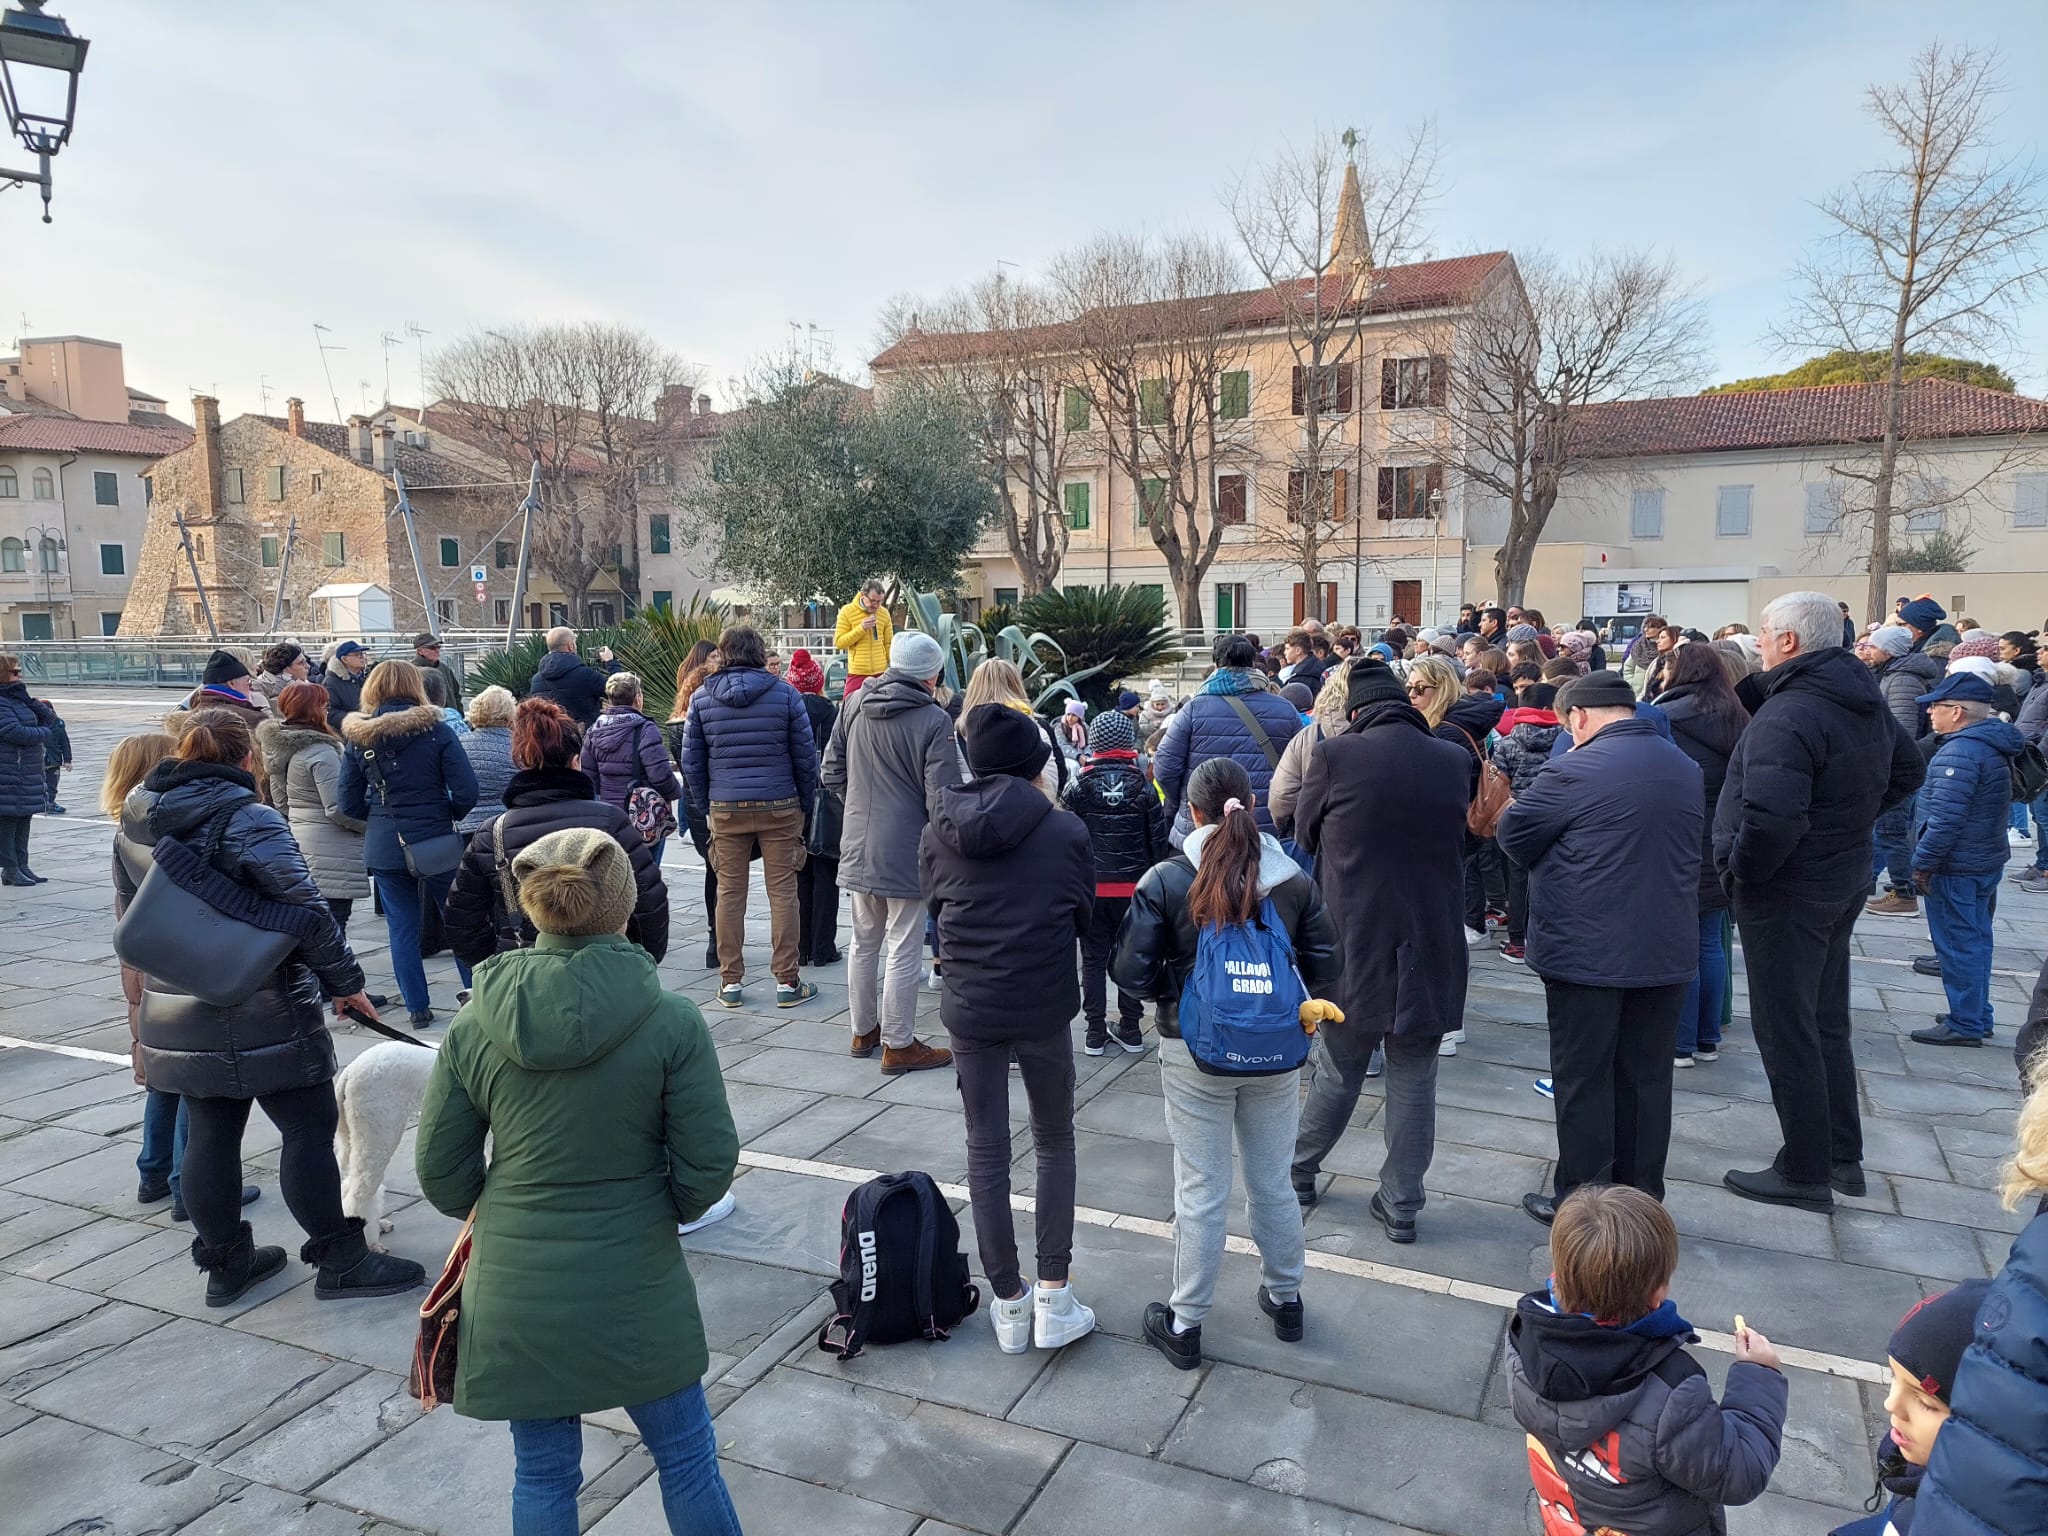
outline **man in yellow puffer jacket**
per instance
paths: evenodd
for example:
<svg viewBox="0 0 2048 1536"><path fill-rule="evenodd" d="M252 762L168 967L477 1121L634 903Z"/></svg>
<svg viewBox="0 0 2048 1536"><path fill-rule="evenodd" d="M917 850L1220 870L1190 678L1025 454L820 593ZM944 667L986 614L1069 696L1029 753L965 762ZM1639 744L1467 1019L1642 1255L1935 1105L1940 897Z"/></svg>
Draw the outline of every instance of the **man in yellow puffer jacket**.
<svg viewBox="0 0 2048 1536"><path fill-rule="evenodd" d="M870 579L863 586L859 594L839 611L835 628L834 645L847 654L848 666L844 697L849 700L867 680L887 670L893 628L890 616L883 604L884 586L879 579Z"/></svg>

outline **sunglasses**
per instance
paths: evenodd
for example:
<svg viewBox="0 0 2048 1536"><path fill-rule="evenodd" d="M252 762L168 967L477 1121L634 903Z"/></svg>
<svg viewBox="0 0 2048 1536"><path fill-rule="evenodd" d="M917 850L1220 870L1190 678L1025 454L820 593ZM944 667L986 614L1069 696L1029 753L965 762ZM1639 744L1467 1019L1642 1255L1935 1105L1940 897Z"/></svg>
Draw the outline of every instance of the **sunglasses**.
<svg viewBox="0 0 2048 1536"><path fill-rule="evenodd" d="M1410 697L1425 695L1434 692L1434 685L1423 683L1408 686L1407 691Z"/></svg>

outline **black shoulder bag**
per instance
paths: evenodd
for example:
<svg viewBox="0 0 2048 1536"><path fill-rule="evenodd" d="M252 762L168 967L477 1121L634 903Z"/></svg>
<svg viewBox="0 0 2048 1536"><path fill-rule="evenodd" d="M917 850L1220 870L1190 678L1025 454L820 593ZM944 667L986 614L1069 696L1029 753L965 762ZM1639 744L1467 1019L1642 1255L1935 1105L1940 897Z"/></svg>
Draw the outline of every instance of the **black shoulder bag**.
<svg viewBox="0 0 2048 1536"><path fill-rule="evenodd" d="M394 831L408 870L414 878L423 880L453 873L460 864L464 850L464 840L451 826L448 831L409 840L393 817ZM362 749L366 774L388 813L390 809L388 785L375 748L366 745Z"/></svg>

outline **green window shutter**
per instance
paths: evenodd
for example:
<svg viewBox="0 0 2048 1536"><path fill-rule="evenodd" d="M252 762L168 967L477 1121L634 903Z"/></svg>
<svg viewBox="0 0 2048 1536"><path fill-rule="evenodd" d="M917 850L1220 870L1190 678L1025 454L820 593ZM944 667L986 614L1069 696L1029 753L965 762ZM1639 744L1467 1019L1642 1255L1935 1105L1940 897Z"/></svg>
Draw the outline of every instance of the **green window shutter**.
<svg viewBox="0 0 2048 1536"><path fill-rule="evenodd" d="M1167 506L1167 482L1161 478L1147 477L1142 482L1142 491L1137 516L1137 526L1141 528L1148 527L1154 516L1164 516Z"/></svg>
<svg viewBox="0 0 2048 1536"><path fill-rule="evenodd" d="M673 591L663 589L655 589L652 594L652 607L657 610L670 610L673 606Z"/></svg>
<svg viewBox="0 0 2048 1536"><path fill-rule="evenodd" d="M650 514L648 521L650 552L654 554L669 554L671 550L670 520L667 514Z"/></svg>
<svg viewBox="0 0 2048 1536"><path fill-rule="evenodd" d="M1072 482L1062 489L1069 530L1087 530L1090 522L1090 486L1085 482Z"/></svg>
<svg viewBox="0 0 2048 1536"><path fill-rule="evenodd" d="M516 563L516 547L511 541L496 540L494 551L494 562L497 569L511 569Z"/></svg>
<svg viewBox="0 0 2048 1536"><path fill-rule="evenodd" d="M1162 425L1166 421L1167 411L1166 382L1162 379L1148 379L1141 382L1140 395L1140 420L1142 425Z"/></svg>
<svg viewBox="0 0 2048 1536"><path fill-rule="evenodd" d="M341 532L327 532L322 535L323 560L327 566L342 566L346 560L346 541L345 534Z"/></svg>
<svg viewBox="0 0 2048 1536"><path fill-rule="evenodd" d="M439 540L439 561L442 568L455 567L461 564L459 539L442 536Z"/></svg>
<svg viewBox="0 0 2048 1536"><path fill-rule="evenodd" d="M1089 430L1091 415L1090 403L1086 394L1078 388L1067 386L1063 392L1064 431L1080 432Z"/></svg>
<svg viewBox="0 0 2048 1536"><path fill-rule="evenodd" d="M266 483L268 498L273 501L285 500L287 471L286 466L274 466L266 471Z"/></svg>
<svg viewBox="0 0 2048 1536"><path fill-rule="evenodd" d="M1249 375L1247 370L1226 371L1222 376L1220 398L1220 414L1224 419L1240 420L1249 417Z"/></svg>
<svg viewBox="0 0 2048 1536"><path fill-rule="evenodd" d="M259 538L261 565L266 568L277 568L281 561L281 542L278 537L265 535Z"/></svg>

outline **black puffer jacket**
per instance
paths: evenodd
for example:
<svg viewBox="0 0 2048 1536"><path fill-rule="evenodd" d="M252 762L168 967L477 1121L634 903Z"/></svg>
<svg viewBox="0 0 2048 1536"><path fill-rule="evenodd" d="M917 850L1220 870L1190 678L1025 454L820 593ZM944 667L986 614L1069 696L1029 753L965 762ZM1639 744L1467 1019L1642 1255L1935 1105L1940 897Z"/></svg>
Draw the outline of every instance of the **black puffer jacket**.
<svg viewBox="0 0 2048 1536"><path fill-rule="evenodd" d="M1698 886L1698 903L1700 912L1721 911L1729 904L1713 860L1713 833L1715 814L1731 757L1749 719L1738 707L1724 714L1704 712L1696 686L1682 683L1660 695L1655 702L1668 716L1674 744L1701 769L1705 796L1705 816L1702 829L1702 858Z"/></svg>
<svg viewBox="0 0 2048 1536"><path fill-rule="evenodd" d="M1451 705L1443 721L1434 728L1434 735L1479 757L1485 754L1488 735L1496 729L1506 709L1505 702L1491 695L1466 694Z"/></svg>
<svg viewBox="0 0 2048 1536"><path fill-rule="evenodd" d="M1910 736L1917 739L1929 733L1926 709L1917 702L1918 697L1933 690L1942 680L1944 670L1939 659L1917 650L1887 662L1874 673L1885 705Z"/></svg>
<svg viewBox="0 0 2048 1536"><path fill-rule="evenodd" d="M1091 922L1094 874L1087 833L1075 818L1054 808L1034 782L999 774L942 790L918 845L921 887L937 923L938 947L947 967L940 1015L949 1033L974 1042L1041 1040L1064 1032L1080 1007L1076 944Z"/></svg>
<svg viewBox="0 0 2048 1536"><path fill-rule="evenodd" d="M1170 854L1163 806L1146 777L1137 769L1133 753L1098 754L1066 791L1064 804L1086 827L1093 854L1097 894L1126 895L1129 890L1107 890L1103 887L1131 887L1156 863Z"/></svg>
<svg viewBox="0 0 2048 1536"><path fill-rule="evenodd" d="M1762 696L1731 760L1713 825L1714 860L1723 885L1768 886L1781 898L1839 902L1870 886L1871 833L1878 816L1917 790L1926 770L1910 736L1889 713L1868 668L1849 651L1833 647L1796 657L1744 681Z"/></svg>
<svg viewBox="0 0 2048 1536"><path fill-rule="evenodd" d="M1188 909L1188 897L1210 829L1197 827L1178 854L1154 866L1141 880L1116 940L1109 972L1118 988L1157 1002L1156 1021L1161 1037L1179 1039L1178 1006L1198 949L1199 936ZM1270 834L1264 834L1257 880L1258 895L1269 900L1292 942L1297 970L1310 993L1330 999L1344 969L1339 934L1318 887Z"/></svg>
<svg viewBox="0 0 2048 1536"><path fill-rule="evenodd" d="M327 1082L335 1075L335 1055L326 1020L326 999L361 992L364 977L316 884L282 815L259 801L251 775L225 766L172 760L157 765L124 803L120 836L136 849L152 848L165 835L196 845L208 820L230 810L212 867L272 901L312 908L324 918L320 940L302 943L263 987L234 1007L213 1007L153 977L145 977L139 1029L143 1069L150 1088L202 1098L248 1099ZM125 908L136 893L140 862L117 857L114 870L118 907Z"/></svg>
<svg viewBox="0 0 2048 1536"><path fill-rule="evenodd" d="M25 683L18 680L0 687L0 816L23 817L42 813L48 800L44 773L46 744L55 727L56 716L49 706L30 697Z"/></svg>
<svg viewBox="0 0 2048 1536"><path fill-rule="evenodd" d="M548 833L588 826L609 832L630 854L638 895L625 935L660 963L666 954L669 930L668 892L651 850L620 809L595 799L590 778L577 769L545 769L516 771L504 789L506 810L472 836L450 889L443 927L450 949L464 964L475 966L493 954L533 946L537 932L522 910L507 916L496 852L497 832L503 831L506 879L519 852Z"/></svg>
<svg viewBox="0 0 2048 1536"><path fill-rule="evenodd" d="M603 708L606 673L584 662L573 652L549 651L530 681L528 696L552 700L586 728L595 722Z"/></svg>

